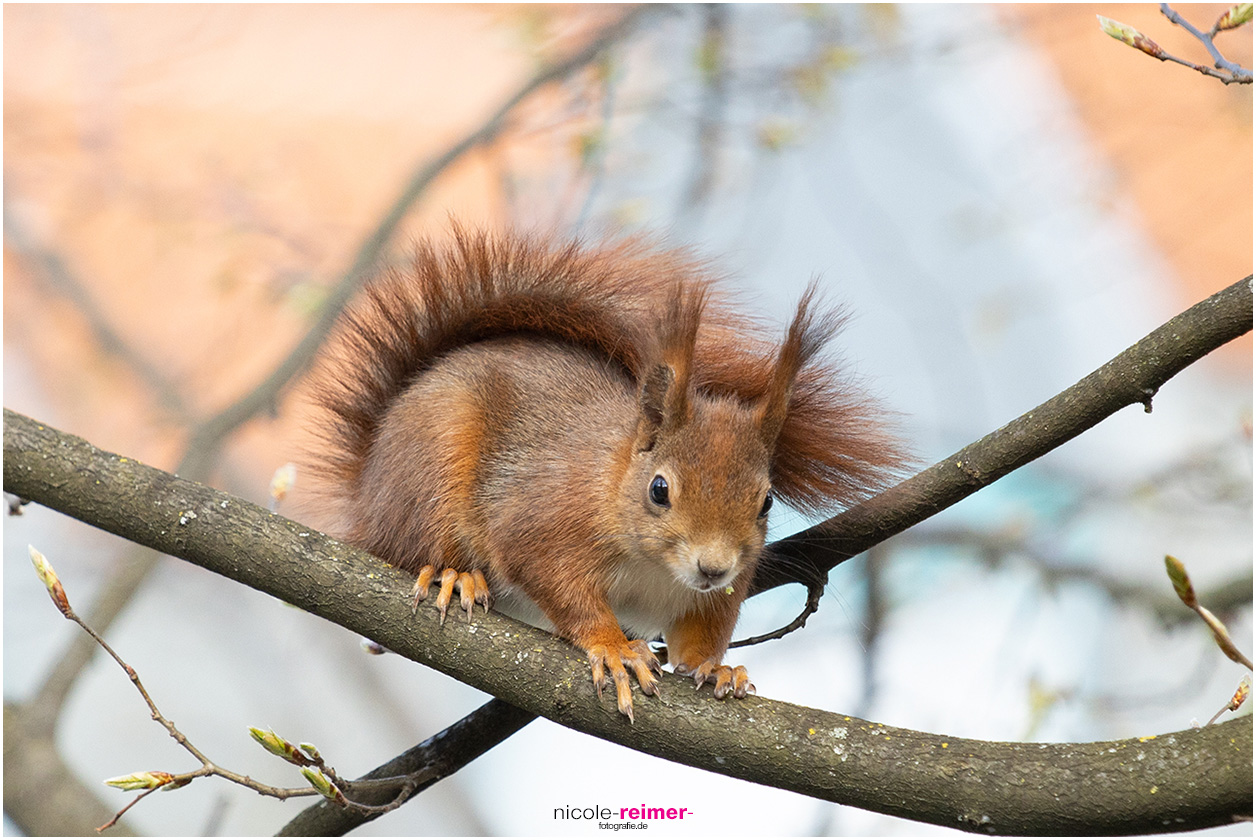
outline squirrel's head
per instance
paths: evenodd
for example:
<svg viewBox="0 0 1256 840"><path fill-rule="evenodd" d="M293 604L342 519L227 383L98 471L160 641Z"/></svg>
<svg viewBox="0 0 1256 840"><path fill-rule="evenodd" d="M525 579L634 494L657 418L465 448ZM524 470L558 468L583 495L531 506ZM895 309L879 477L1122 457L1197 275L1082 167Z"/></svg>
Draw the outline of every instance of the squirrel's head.
<svg viewBox="0 0 1256 840"><path fill-rule="evenodd" d="M798 372L823 344L828 331L814 327L808 312L814 289L807 290L785 340L771 365L764 392L751 402L734 396L706 394L691 381L695 343L704 300L703 292L677 290L666 313L655 358L645 360L640 377L638 422L630 463L621 489L637 551L661 559L678 581L699 592L727 589L746 571L753 571L764 546L769 511L774 501L771 483L774 451L789 410L790 399Z"/></svg>

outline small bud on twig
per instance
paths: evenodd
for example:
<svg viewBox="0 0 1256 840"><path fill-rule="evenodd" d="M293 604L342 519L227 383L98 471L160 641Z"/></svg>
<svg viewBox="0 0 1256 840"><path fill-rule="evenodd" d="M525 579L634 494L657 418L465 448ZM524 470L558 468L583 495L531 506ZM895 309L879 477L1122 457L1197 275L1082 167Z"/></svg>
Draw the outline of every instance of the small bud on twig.
<svg viewBox="0 0 1256 840"><path fill-rule="evenodd" d="M1228 711L1236 711L1245 701L1250 693L1251 683L1251 675L1245 675L1240 682L1234 694L1228 703L1209 720L1208 725L1212 725L1222 714Z"/></svg>
<svg viewBox="0 0 1256 840"><path fill-rule="evenodd" d="M72 611L63 587L54 569L44 556L32 546L28 545L28 550L38 576L46 587L54 603L64 616L70 617Z"/></svg>
<svg viewBox="0 0 1256 840"><path fill-rule="evenodd" d="M318 793L330 800L344 805L347 801L339 789L317 769L305 767L300 770Z"/></svg>
<svg viewBox="0 0 1256 840"><path fill-rule="evenodd" d="M273 730L264 730L250 726L249 731L251 736L266 749L273 754L282 758L290 763L300 766L309 763L300 752L297 747L276 734Z"/></svg>
<svg viewBox="0 0 1256 840"><path fill-rule="evenodd" d="M1163 59L1164 52L1160 46L1142 34L1139 30L1101 15L1097 15L1101 27L1106 34L1153 57Z"/></svg>
<svg viewBox="0 0 1256 840"><path fill-rule="evenodd" d="M1225 626L1214 614L1199 603L1188 575L1182 562L1171 555L1165 555L1166 569L1176 592L1185 605L1193 610L1202 618L1212 631L1216 642L1226 656L1237 663L1245 665L1249 670L1253 668L1252 662L1236 647Z"/></svg>
<svg viewBox="0 0 1256 840"><path fill-rule="evenodd" d="M1195 609L1198 605L1193 586L1182 562L1171 555L1165 555L1166 570L1177 595L1188 608Z"/></svg>
<svg viewBox="0 0 1256 840"><path fill-rule="evenodd" d="M1239 27L1251 21L1253 17L1253 3L1242 3L1231 7L1217 20L1212 29L1212 34L1222 31Z"/></svg>
<svg viewBox="0 0 1256 840"><path fill-rule="evenodd" d="M1251 684L1251 675L1245 675L1240 682L1226 709L1233 712L1240 707L1250 694Z"/></svg>
<svg viewBox="0 0 1256 840"><path fill-rule="evenodd" d="M162 787L173 782L175 777L171 774L163 771L146 771L104 780L104 784L123 790L150 790Z"/></svg>

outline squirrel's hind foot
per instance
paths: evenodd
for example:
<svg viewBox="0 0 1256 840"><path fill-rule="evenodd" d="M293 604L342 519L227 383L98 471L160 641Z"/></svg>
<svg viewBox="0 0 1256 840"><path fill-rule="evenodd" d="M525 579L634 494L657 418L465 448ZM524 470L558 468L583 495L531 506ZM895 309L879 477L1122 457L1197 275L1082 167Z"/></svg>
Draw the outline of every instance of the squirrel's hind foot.
<svg viewBox="0 0 1256 840"><path fill-rule="evenodd" d="M478 603L487 611L491 598L487 582L482 572L478 569L467 572L460 572L452 568L445 568L440 573L439 581L440 587L436 601L443 625L455 588L460 592L460 606L466 613L468 622L471 618L474 604ZM427 598L431 585L437 574L437 568L430 564L420 568L413 590L413 611L417 611L419 603Z"/></svg>
<svg viewBox="0 0 1256 840"><path fill-rule="evenodd" d="M644 640L625 641L617 644L596 644L588 648L587 652L592 669L592 677L599 699L602 694L602 689L613 682L616 692L618 710L628 718L631 724L634 720L631 683L627 672L630 667L637 680L643 693L647 695L659 695L658 684L654 674L661 674L661 665Z"/></svg>

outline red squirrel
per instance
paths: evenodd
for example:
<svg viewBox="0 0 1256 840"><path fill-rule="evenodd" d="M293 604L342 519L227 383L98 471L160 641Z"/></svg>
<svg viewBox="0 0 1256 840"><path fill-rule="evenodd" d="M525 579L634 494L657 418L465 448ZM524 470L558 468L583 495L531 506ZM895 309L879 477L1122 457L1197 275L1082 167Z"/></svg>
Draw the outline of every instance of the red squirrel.
<svg viewBox="0 0 1256 840"><path fill-rule="evenodd" d="M777 498L807 512L820 512L854 501L881 484L898 457L875 407L817 354L841 323L837 312L816 312L814 282L803 295L783 342L775 347L755 320L737 311L701 261L632 241L592 247L518 235L495 236L456 229L448 244L420 243L411 265L373 282L341 324L340 347L317 391L325 413L323 467L343 505L348 541L416 575L415 608L435 582L442 622L456 590L466 615L488 604L555 633L587 652L597 693L613 683L620 713L634 717L630 673L646 696L656 694L660 663L646 642L663 636L674 671L713 684L716 698L743 697L755 690L744 668L722 661L764 547L769 511Z"/></svg>

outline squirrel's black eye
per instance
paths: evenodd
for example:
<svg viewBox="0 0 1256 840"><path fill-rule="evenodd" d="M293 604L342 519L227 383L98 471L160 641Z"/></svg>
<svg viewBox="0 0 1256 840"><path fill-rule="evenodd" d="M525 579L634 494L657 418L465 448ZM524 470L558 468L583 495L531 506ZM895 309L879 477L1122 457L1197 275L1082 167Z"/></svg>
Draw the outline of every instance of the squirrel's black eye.
<svg viewBox="0 0 1256 840"><path fill-rule="evenodd" d="M660 507L670 507L668 482L660 475L656 475L651 482L649 489L649 499L656 505Z"/></svg>
<svg viewBox="0 0 1256 840"><path fill-rule="evenodd" d="M767 516L773 504L773 494L769 491L766 495L761 509L759 513L760 518Z"/></svg>

